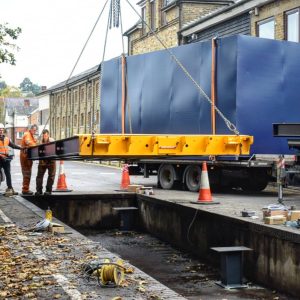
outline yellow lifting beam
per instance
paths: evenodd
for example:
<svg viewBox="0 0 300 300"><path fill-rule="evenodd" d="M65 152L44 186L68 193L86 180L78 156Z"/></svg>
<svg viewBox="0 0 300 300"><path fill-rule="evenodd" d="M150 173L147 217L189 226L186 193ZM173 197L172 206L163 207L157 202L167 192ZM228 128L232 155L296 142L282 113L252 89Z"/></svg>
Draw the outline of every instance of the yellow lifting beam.
<svg viewBox="0 0 300 300"><path fill-rule="evenodd" d="M245 135L163 135L115 134L83 134L78 135L80 148L79 155L86 157L90 156L97 157L118 157L122 158L139 157L176 156L198 156L221 155L231 155L235 156L242 155L249 155L250 147L253 142L253 137Z"/></svg>

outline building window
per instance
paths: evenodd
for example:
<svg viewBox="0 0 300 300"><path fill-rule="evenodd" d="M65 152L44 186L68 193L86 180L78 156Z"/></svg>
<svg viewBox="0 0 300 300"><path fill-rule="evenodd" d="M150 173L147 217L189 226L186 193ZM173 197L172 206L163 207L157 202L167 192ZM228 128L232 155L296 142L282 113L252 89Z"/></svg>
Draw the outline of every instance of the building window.
<svg viewBox="0 0 300 300"><path fill-rule="evenodd" d="M24 132L17 132L16 135L17 140L18 139L22 139L24 135Z"/></svg>
<svg viewBox="0 0 300 300"><path fill-rule="evenodd" d="M294 42L298 42L300 41L299 30L299 24L300 26L299 17L299 8L288 12L286 12L286 40Z"/></svg>
<svg viewBox="0 0 300 300"><path fill-rule="evenodd" d="M145 35L146 33L146 23L145 25L146 19L146 6L142 7L141 9L142 25L142 35Z"/></svg>
<svg viewBox="0 0 300 300"><path fill-rule="evenodd" d="M174 0L164 0L164 6L163 4L164 7L169 5L174 2L176 1Z"/></svg>
<svg viewBox="0 0 300 300"><path fill-rule="evenodd" d="M92 96L92 86L90 85L88 89L88 100L91 100Z"/></svg>
<svg viewBox="0 0 300 300"><path fill-rule="evenodd" d="M85 92L84 89L81 89L80 94L80 101L84 101L84 96Z"/></svg>
<svg viewBox="0 0 300 300"><path fill-rule="evenodd" d="M257 33L258 37L262 38L275 39L275 22L274 18L270 18L268 19L257 23Z"/></svg>
<svg viewBox="0 0 300 300"><path fill-rule="evenodd" d="M77 115L74 115L74 119L73 124L74 127L77 127Z"/></svg>
<svg viewBox="0 0 300 300"><path fill-rule="evenodd" d="M153 0L150 3L150 26L152 31L155 31L156 29L156 2L157 1Z"/></svg>
<svg viewBox="0 0 300 300"><path fill-rule="evenodd" d="M84 126L84 113L81 113L80 118L80 126Z"/></svg>
<svg viewBox="0 0 300 300"><path fill-rule="evenodd" d="M91 121L91 112L88 112L87 119L88 119L87 122L87 126L90 127Z"/></svg>
<svg viewBox="0 0 300 300"><path fill-rule="evenodd" d="M79 92L75 91L74 96L74 104L77 105L78 101L78 93Z"/></svg>

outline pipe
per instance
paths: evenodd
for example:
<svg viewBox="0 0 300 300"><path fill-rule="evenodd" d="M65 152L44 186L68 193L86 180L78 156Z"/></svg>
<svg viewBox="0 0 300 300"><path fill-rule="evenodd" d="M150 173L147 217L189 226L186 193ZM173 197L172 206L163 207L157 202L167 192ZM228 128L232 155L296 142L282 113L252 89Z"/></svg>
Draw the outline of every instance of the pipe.
<svg viewBox="0 0 300 300"><path fill-rule="evenodd" d="M216 115L215 111L216 97L216 40L214 37L212 40L212 46L211 53L212 57L211 68L211 99L212 103L211 108L211 122L212 134L215 135L216 133Z"/></svg>
<svg viewBox="0 0 300 300"><path fill-rule="evenodd" d="M125 134L125 112L126 98L125 75L125 69L126 61L125 56L123 53L121 57L122 69L122 120L121 118L122 126L122 134Z"/></svg>

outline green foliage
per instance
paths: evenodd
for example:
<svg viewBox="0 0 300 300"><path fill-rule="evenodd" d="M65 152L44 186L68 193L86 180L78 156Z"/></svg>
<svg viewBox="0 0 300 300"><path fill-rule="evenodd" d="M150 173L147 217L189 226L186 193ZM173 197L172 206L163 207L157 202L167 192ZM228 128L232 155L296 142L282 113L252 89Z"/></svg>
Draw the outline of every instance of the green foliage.
<svg viewBox="0 0 300 300"><path fill-rule="evenodd" d="M14 42L12 41L16 40L21 32L21 28L18 27L13 29L8 27L7 25L9 24L5 23L4 24L0 24L0 64L3 63L8 63L12 65L15 65L16 60L13 52L11 51L18 50L18 48Z"/></svg>
<svg viewBox="0 0 300 300"><path fill-rule="evenodd" d="M3 88L4 90L7 86L6 82L4 81L0 81L0 92Z"/></svg>
<svg viewBox="0 0 300 300"><path fill-rule="evenodd" d="M33 83L31 81L27 76L20 84L19 88L20 88L22 92L30 92L32 88Z"/></svg>
<svg viewBox="0 0 300 300"><path fill-rule="evenodd" d="M41 87L39 85L35 84L34 85L28 77L26 77L22 82L19 87L22 92L27 94L27 96L30 96L38 94L41 90Z"/></svg>
<svg viewBox="0 0 300 300"><path fill-rule="evenodd" d="M22 97L22 93L21 92L17 87L11 86L6 86L5 88L1 89L0 90L0 97L9 98L17 98Z"/></svg>

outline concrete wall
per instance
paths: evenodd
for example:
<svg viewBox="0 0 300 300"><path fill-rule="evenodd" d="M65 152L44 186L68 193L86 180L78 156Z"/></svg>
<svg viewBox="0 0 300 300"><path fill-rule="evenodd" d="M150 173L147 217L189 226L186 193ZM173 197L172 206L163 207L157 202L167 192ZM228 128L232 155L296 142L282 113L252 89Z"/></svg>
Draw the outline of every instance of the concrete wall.
<svg viewBox="0 0 300 300"><path fill-rule="evenodd" d="M186 206L186 201L180 206L180 199L175 203L135 194L106 194L76 195L58 195L47 197L29 197L27 199L43 209L51 208L55 217L75 228L84 229L108 229L120 227L120 220L117 212L113 210L113 207L135 206L139 208L138 213L138 219L136 224L140 230L144 230L180 249L193 253L198 257L208 261L216 267L220 267L220 256L209 248L214 247L246 246L254 250L244 254L244 275L249 280L298 297L300 292L300 234L288 228L283 231L280 227L264 225L243 219L216 214L212 211L199 210L193 207Z"/></svg>
<svg viewBox="0 0 300 300"><path fill-rule="evenodd" d="M136 199L134 194L113 194L84 195L86 194L78 195L79 194L70 196L62 195L56 195L48 197L28 197L27 199L39 207L45 210L50 207L55 217L72 227L78 229L103 229L120 228L120 221L118 213L112 207L119 207L134 206Z"/></svg>
<svg viewBox="0 0 300 300"><path fill-rule="evenodd" d="M266 226L245 221L235 218L231 218L209 212L202 211L198 211L196 216L196 209L178 204L173 204L156 199L150 199L144 196L138 195L138 201L141 224L147 231L163 240L168 242L177 247L193 253L199 257L207 260L217 266L219 261L219 256L209 249L212 247L245 246L254 250L244 255L244 273L247 279L257 282L274 289L279 290L298 296L300 292L300 234L285 231L275 226Z"/></svg>

